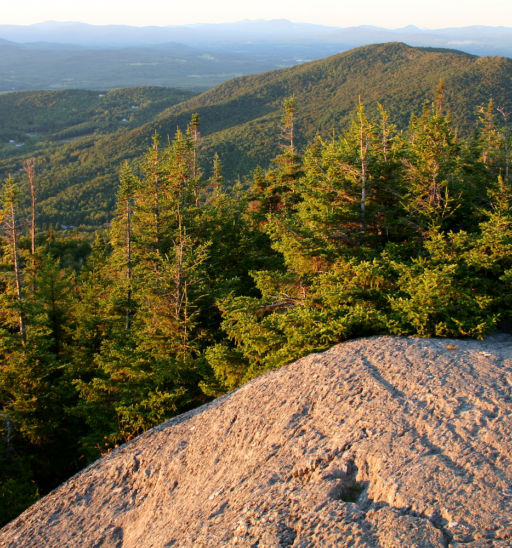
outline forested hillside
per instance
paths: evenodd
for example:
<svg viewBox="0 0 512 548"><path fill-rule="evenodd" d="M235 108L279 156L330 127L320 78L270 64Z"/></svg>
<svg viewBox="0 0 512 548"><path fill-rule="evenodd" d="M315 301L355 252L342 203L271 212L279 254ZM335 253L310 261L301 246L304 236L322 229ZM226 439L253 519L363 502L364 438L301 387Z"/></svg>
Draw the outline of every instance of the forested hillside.
<svg viewBox="0 0 512 548"><path fill-rule="evenodd" d="M456 51L413 48L397 42L360 48L323 60L291 68L232 80L202 94L170 107L153 121L130 130L103 136L89 136L67 143L49 144L46 148L25 153L21 147L12 158L0 162L0 170L4 177L19 170L24 157L36 156L38 165L38 176L41 187L40 222L46 225L55 224L97 226L110 219L112 214L119 167L123 160L132 159L143 153L156 130L165 142L177 127L183 127L195 112L201 117L200 157L209 158L215 151L220 155L226 178L230 181L247 176L259 164L265 166L272 157L278 142L274 127L279 121L281 103L284 97L294 95L301 115L297 125L297 144L302 145L318 133L324 137L345 128L360 96L371 115L377 112L377 101L383 104L400 128L406 128L411 113L416 112L431 95L440 79L444 79L447 99L452 108L452 121L462 135L468 135L473 130L477 106L493 98L496 104L506 109L511 109L512 61L506 58L479 58ZM201 160L201 168L209 174L210 164Z"/></svg>
<svg viewBox="0 0 512 548"><path fill-rule="evenodd" d="M48 142L57 142L94 134L95 136L113 133L121 129L131 129L151 121L171 105L181 102L193 96L192 92L168 88L148 87L134 87L104 91L91 91L81 90L18 92L0 94L0 118L2 122L0 129L0 157L8 157L18 152L13 144L24 143L24 152L32 153L38 147L48 145Z"/></svg>
<svg viewBox="0 0 512 548"><path fill-rule="evenodd" d="M60 232L41 228L48 202L42 202L41 159L25 161L22 172L4 180L1 193L0 316L0 514L6 522L42 494L92 460L165 419L230 390L262 372L347 339L377 333L420 336L481 337L497 328L509 329L512 321L512 139L510 107L485 99L477 109L469 105L466 138L456 130L465 118L450 113L454 98L446 72L439 72L446 80L414 114L404 131L402 116L395 116L377 103L358 100L362 70L370 52L402 51L422 73L420 59L446 55L395 45L352 52L362 58L359 70L328 59L318 74L319 89L290 96L280 101L281 93L296 90L273 81L284 74L299 83L303 68L253 78L262 84L246 101L249 113L259 98L263 118L243 126L242 107L232 113L241 133L236 145L241 152L271 141L275 153L270 165L256 168L244 187L226 176L218 155L206 155L210 145L200 141L201 118L194 112L169 141L155 134L132 164L122 163L114 213L109 226L97 231L94 240L78 231ZM339 67L356 96L346 100L356 107L337 116L349 120L344 129L321 136L329 119L307 143L296 137L299 127L315 133L306 96L326 99L337 92L322 87L325 66ZM164 120L182 120L192 107L201 105L207 127L223 128L223 114L248 95L236 92L252 80L233 82L176 108ZM508 60L480 60L451 53L469 72L491 67L508 67ZM106 158L97 157L101 173ZM146 126L140 137L159 124ZM135 133L126 133L128 145Z"/></svg>

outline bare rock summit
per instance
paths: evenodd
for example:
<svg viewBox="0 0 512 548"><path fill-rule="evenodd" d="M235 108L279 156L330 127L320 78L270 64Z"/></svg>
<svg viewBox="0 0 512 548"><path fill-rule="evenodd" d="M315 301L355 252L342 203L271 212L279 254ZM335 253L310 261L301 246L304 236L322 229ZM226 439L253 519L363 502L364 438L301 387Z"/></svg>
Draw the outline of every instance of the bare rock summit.
<svg viewBox="0 0 512 548"><path fill-rule="evenodd" d="M243 547L325 546L376 547L465 547L512 546L512 336L496 335L484 341L380 337L350 341L265 374L220 399L164 423L105 456L48 495L0 531L0 547L78 547L113 548L238 546Z"/></svg>

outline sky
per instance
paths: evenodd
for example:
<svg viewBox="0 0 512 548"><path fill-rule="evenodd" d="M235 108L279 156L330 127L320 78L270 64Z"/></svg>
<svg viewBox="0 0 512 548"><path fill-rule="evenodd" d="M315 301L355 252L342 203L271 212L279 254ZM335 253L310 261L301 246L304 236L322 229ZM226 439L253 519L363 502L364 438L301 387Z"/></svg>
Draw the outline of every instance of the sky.
<svg viewBox="0 0 512 548"><path fill-rule="evenodd" d="M78 21L94 24L123 24L139 26L152 25L160 26L212 22L232 22L244 19L287 19L297 22L307 22L342 27L362 25L372 25L389 28L397 28L411 24L424 28L458 27L471 25L512 26L512 0L506 0L390 0L260 0L248 2L233 0L88 0L75 2L68 0L0 0L0 24L29 24L51 20L60 21Z"/></svg>

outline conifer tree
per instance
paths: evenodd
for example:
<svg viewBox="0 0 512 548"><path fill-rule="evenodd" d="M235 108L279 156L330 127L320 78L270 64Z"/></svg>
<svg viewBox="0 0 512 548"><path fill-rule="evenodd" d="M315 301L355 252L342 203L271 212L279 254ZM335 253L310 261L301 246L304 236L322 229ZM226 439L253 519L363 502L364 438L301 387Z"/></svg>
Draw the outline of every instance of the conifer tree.
<svg viewBox="0 0 512 548"><path fill-rule="evenodd" d="M117 279L115 285L115 291L118 295L119 305L124 311L124 324L126 331L131 328L134 306L132 294L133 290L133 272L134 268L133 245L133 205L136 189L139 182L134 175L129 165L125 163L121 170L117 201L117 212L112 222L110 232L111 236L112 254L110 260L112 272L116 272ZM159 222L155 216L155 229ZM159 237L157 236L157 247Z"/></svg>
<svg viewBox="0 0 512 548"><path fill-rule="evenodd" d="M117 212L111 227L111 255L106 264L110 272L112 330L109 338L104 340L94 358L96 373L87 381L79 383L83 409L92 430L86 442L89 447L106 448L101 440L106 436L107 445L126 439L171 415L198 396L199 371L196 363L200 353L200 332L197 318L204 285L204 264L209 243L196 237L194 221L203 197L195 192L204 187L198 170L194 173L193 131L189 130L186 135L178 130L174 139L156 158L154 145L146 159L145 166L150 165L152 170L145 169L139 181L126 165L122 170ZM158 234L156 229L154 203L158 203ZM158 174L158 185L153 184Z"/></svg>
<svg viewBox="0 0 512 548"><path fill-rule="evenodd" d="M510 125L512 116L503 107L499 106L495 107L492 98L486 106L480 106L478 110L478 116L480 124L480 135L481 157L484 164L491 173L493 181L501 174L506 185L509 183L511 178L510 171L512 148L512 130Z"/></svg>
<svg viewBox="0 0 512 548"><path fill-rule="evenodd" d="M446 228L457 225L450 221L454 215L462 198L463 188L461 177L461 150L457 137L452 128L449 115L443 113L441 100L438 96L436 103L430 106L427 102L420 117L412 117L408 137L409 141L407 157L404 161L404 177L406 188L403 205L408 214L408 223L421 234L426 234L431 227L436 226Z"/></svg>
<svg viewBox="0 0 512 548"><path fill-rule="evenodd" d="M31 253L34 257L36 250L36 201L35 178L35 158L30 158L24 162L23 167L28 179L30 192L31 202L31 227L30 231L31 241Z"/></svg>
<svg viewBox="0 0 512 548"><path fill-rule="evenodd" d="M112 297L114 282L114 277L108 261L108 252L107 245L102 234L97 233L90 253L77 280L77 289L70 310L74 327L72 333L72 358L71 373L74 379L88 381L95 372L94 358L100 352L103 342L112 337L115 325L120 324L114 313L112 303Z"/></svg>
<svg viewBox="0 0 512 548"><path fill-rule="evenodd" d="M17 208L19 196L19 191L13 179L10 175L4 185L2 190L0 216L0 222L6 231L15 285L16 297L16 304L19 328L19 332L25 345L27 338L26 332L25 311L25 302L23 282L18 243L18 227Z"/></svg>
<svg viewBox="0 0 512 548"><path fill-rule="evenodd" d="M74 284L73 275L61 267L59 259L48 253L40 255L39 260L40 264L37 279L36 289L33 297L35 306L39 306L41 315L40 320L50 329L48 334L51 340L50 348L56 359L63 357L64 350L68 342L68 333L70 329L69 311L71 307L71 297Z"/></svg>
<svg viewBox="0 0 512 548"><path fill-rule="evenodd" d="M296 149L296 121L297 107L296 100L293 96L283 100L281 123L281 146L282 152L273 159L273 167L265 172L259 169L255 170L253 183L251 188L252 208L263 217L268 213L277 214L284 218L289 211L293 211L300 200L300 196L297 187L298 181L302 174L301 169L301 158Z"/></svg>
<svg viewBox="0 0 512 548"><path fill-rule="evenodd" d="M348 129L330 138L315 138L300 155L297 148L297 106L293 97L284 101L281 128L282 148L268 169L256 168L249 193L240 182L225 186L220 159L216 154L210 179L204 179L199 166L199 119L195 114L185 131L177 131L173 140L163 147L157 134L141 162L121 169L117 206L109 230L100 229L87 259L89 245L51 229L35 246L35 196L32 192L32 223L19 218L17 185L9 177L2 192L0 266L0 460L0 514L10 503L17 508L36 497L35 477L41 494L77 467L78 459L92 459L169 417L235 387L255 375L351 337L379 333L428 336L483 336L496 326L512 323L512 203L510 177L510 138L508 112L491 104L481 111L481 129L469 140L459 139L446 112L444 86L440 85L433 102L411 121L408 132L398 132L384 108L378 104L380 118L371 119L360 101Z"/></svg>
<svg viewBox="0 0 512 548"><path fill-rule="evenodd" d="M152 138L152 145L146 154L141 164L144 175L144 196L139 195L139 200L136 205L138 209L139 216L143 221L146 226L143 241L149 242L158 250L160 249L161 239L161 226L163 221L161 217L162 184L160 142L160 136L155 133Z"/></svg>

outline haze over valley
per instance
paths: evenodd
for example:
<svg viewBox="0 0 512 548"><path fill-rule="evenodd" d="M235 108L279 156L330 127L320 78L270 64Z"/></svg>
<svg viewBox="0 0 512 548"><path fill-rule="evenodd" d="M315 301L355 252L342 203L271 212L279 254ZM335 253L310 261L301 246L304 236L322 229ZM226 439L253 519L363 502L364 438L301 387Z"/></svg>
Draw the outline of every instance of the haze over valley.
<svg viewBox="0 0 512 548"><path fill-rule="evenodd" d="M226 24L204 24L177 26L134 27L119 25L93 25L80 23L49 22L30 25L0 25L0 91L31 89L62 89L67 88L96 89L145 85L178 87L195 90L204 90L233 77L286 67L322 58L364 45L400 41L412 46L458 49L475 55L512 56L512 28L476 26L427 30L412 25L397 29L363 26L343 28L291 22L287 20L248 20Z"/></svg>

